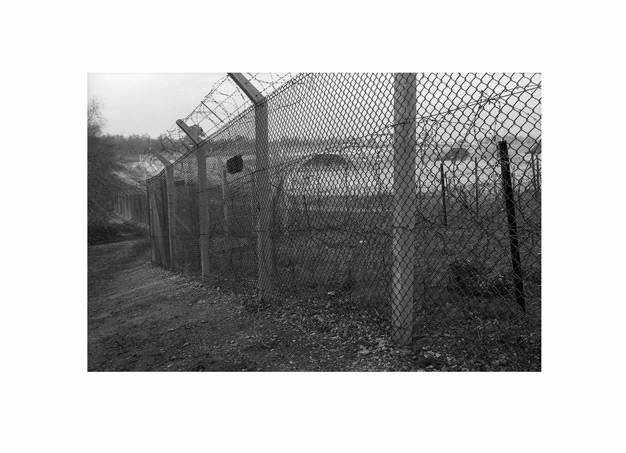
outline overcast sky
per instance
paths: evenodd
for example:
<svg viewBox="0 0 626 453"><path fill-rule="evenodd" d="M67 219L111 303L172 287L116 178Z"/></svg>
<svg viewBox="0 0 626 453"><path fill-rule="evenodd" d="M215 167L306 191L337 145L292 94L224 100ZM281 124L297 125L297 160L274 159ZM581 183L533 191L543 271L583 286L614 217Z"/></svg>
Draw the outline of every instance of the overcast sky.
<svg viewBox="0 0 626 453"><path fill-rule="evenodd" d="M147 134L154 138L164 133L175 124L175 120L187 116L204 98L216 82L226 74L210 73L206 74L196 73L139 73L133 74L117 73L89 73L88 78L88 99L96 98L101 102L106 123L104 129L105 134L140 135Z"/></svg>

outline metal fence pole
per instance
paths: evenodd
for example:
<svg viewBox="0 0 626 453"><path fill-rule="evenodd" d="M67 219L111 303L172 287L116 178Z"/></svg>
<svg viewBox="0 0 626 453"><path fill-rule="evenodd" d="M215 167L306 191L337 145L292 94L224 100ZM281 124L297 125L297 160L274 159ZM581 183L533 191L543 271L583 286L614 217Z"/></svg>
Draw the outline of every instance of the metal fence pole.
<svg viewBox="0 0 626 453"><path fill-rule="evenodd" d="M204 283L210 272L209 247L209 203L207 187L206 156L206 151L204 146L199 146L196 151L197 163L198 189L199 232L200 236L199 240L200 244L201 267L202 279Z"/></svg>
<svg viewBox="0 0 626 453"><path fill-rule="evenodd" d="M516 301L523 311L526 311L522 275L521 261L519 249L513 188L512 184L507 142L501 140L498 145L500 156L502 179L505 205L506 209L509 232L510 247L512 259L514 285Z"/></svg>
<svg viewBox="0 0 626 453"><path fill-rule="evenodd" d="M416 192L416 150L416 74L394 74L394 147L393 166L394 204L393 237L392 294L392 339L400 345L410 344L412 340L414 303L415 240L414 233L416 208L415 204Z"/></svg>

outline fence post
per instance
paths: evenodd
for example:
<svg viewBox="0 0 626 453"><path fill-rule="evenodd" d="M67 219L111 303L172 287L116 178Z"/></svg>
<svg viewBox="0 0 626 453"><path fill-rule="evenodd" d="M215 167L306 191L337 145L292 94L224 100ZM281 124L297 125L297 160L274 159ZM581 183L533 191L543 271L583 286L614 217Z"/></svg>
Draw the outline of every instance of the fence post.
<svg viewBox="0 0 626 453"><path fill-rule="evenodd" d="M393 161L394 209L393 232L392 305L392 339L400 345L408 345L412 341L414 309L415 249L414 229L415 225L416 169L416 74L394 74L394 152Z"/></svg>
<svg viewBox="0 0 626 453"><path fill-rule="evenodd" d="M258 104L255 109L255 115L256 145L255 149L256 155L257 185L260 206L258 228L259 286L259 297L263 300L267 300L269 296L269 291L271 288L271 276L273 272L272 251L270 230L271 214L270 197L268 144L268 119L267 104Z"/></svg>
<svg viewBox="0 0 626 453"><path fill-rule="evenodd" d="M444 165L444 161L442 161L441 164L440 168L441 178L442 196L443 210L443 222L444 226L447 226L447 210L446 195L445 172Z"/></svg>
<svg viewBox="0 0 626 453"><path fill-rule="evenodd" d="M224 227L224 232L225 236L230 237L230 212L228 204L229 199L229 195L227 175L227 170L223 168L222 175L222 195L223 205Z"/></svg>
<svg viewBox="0 0 626 453"><path fill-rule="evenodd" d="M515 206L514 203L514 196L512 184L507 142L503 140L498 143L500 157L502 180L506 211L509 230L510 249L512 258L513 274L516 301L523 311L526 311L522 277L521 260L519 250L519 245L517 231Z"/></svg>
<svg viewBox="0 0 626 453"><path fill-rule="evenodd" d="M538 191L538 187L537 170L536 166L534 150L531 150L531 154L530 152L531 157L532 177L532 183L535 195Z"/></svg>
<svg viewBox="0 0 626 453"><path fill-rule="evenodd" d="M150 202L152 209L152 219L154 223L153 230L154 231L155 245L158 249L158 262L161 266L165 265L167 260L166 258L164 241L163 240L163 229L160 222L158 205L157 200L157 191L153 189L150 192Z"/></svg>
<svg viewBox="0 0 626 453"><path fill-rule="evenodd" d="M258 220L258 236L257 243L259 299L268 301L274 264L272 259L271 226L271 200L269 170L268 107L262 94L240 73L229 73L228 75L247 96L255 106L255 139L256 179L259 209Z"/></svg>
<svg viewBox="0 0 626 453"><path fill-rule="evenodd" d="M151 192L150 184L147 184L146 189L146 193L148 202L147 221L149 227L149 231L151 247L151 263L155 264L157 260L156 255L156 248L155 225L153 219L153 206Z"/></svg>
<svg viewBox="0 0 626 453"><path fill-rule="evenodd" d="M174 167L171 163L166 169L167 204L168 210L169 243L170 251L170 267L172 271L177 271L177 259L176 255L177 247L176 216L176 194L174 182Z"/></svg>
<svg viewBox="0 0 626 453"><path fill-rule="evenodd" d="M475 157L474 160L475 166L474 170L475 184L475 197L476 211L476 215L479 216L479 183L478 162L478 158Z"/></svg>
<svg viewBox="0 0 626 453"><path fill-rule="evenodd" d="M199 146L196 151L197 157L198 195L198 203L200 235L200 245L201 267L202 279L204 283L210 272L209 247L209 202L207 186L206 155L206 151L204 146Z"/></svg>

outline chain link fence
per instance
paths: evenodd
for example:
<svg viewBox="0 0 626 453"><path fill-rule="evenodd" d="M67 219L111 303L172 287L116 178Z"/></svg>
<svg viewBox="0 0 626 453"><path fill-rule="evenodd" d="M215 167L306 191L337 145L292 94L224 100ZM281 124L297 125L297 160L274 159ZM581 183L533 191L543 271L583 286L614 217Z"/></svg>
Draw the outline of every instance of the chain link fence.
<svg viewBox="0 0 626 453"><path fill-rule="evenodd" d="M114 203L114 213L126 220L144 224L149 224L148 215L148 200L144 191L137 189L128 189L120 192L117 196Z"/></svg>
<svg viewBox="0 0 626 453"><path fill-rule="evenodd" d="M176 270L239 283L254 281L264 299L276 293L292 292L351 298L369 306L391 323L394 340L406 346L417 336L439 331L450 335L462 328L479 340L474 346L512 348L521 355L530 343L540 346L541 274L541 74L330 74L298 74L271 93L260 97L182 155L179 159L147 183L153 263Z"/></svg>

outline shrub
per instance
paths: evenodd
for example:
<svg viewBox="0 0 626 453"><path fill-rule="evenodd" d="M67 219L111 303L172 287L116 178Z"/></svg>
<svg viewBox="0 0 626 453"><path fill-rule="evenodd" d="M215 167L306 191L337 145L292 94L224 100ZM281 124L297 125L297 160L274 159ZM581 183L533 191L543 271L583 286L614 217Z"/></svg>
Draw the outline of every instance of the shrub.
<svg viewBox="0 0 626 453"><path fill-rule="evenodd" d="M92 244L104 242L114 239L119 237L119 233L115 227L104 221L100 220L96 220L88 223L88 244Z"/></svg>

